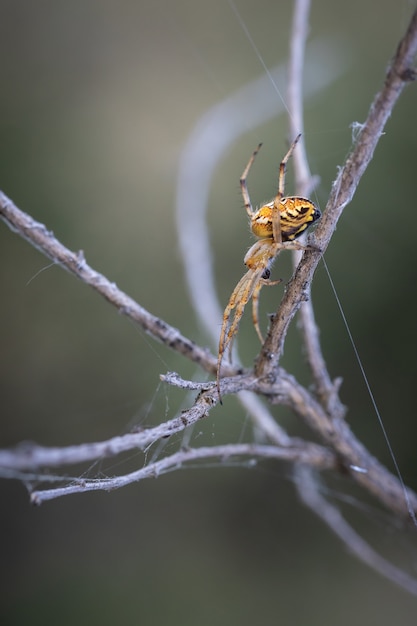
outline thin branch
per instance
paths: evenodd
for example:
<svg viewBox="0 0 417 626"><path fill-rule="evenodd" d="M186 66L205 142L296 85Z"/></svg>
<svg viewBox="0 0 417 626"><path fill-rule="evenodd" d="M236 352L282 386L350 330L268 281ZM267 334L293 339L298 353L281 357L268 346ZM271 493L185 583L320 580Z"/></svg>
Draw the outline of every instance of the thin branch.
<svg viewBox="0 0 417 626"><path fill-rule="evenodd" d="M140 469L125 475L102 479L89 479L83 478L63 487L31 492L31 501L36 504L40 504L45 501L72 494L101 490L110 491L147 478L155 478L167 472L182 469L188 462L212 459L220 460L222 464L239 461L246 456L251 461L265 459L272 459L290 462L304 463L321 469L331 469L335 467L335 459L331 452L322 447L315 444L302 445L298 448L279 448L275 446L252 444L230 444L181 450L158 461L149 464Z"/></svg>
<svg viewBox="0 0 417 626"><path fill-rule="evenodd" d="M238 397L243 407L246 408L250 415L253 423L268 440L280 446L288 446L292 445L292 438L288 436L284 429L279 425L261 400L253 394L242 390L238 393ZM213 383L197 383L183 380L178 374L171 372L165 375L161 375L161 380L169 384L185 389L198 389L203 391L213 389ZM218 402L218 397L212 397L212 403Z"/></svg>
<svg viewBox="0 0 417 626"><path fill-rule="evenodd" d="M311 193L315 182L311 175L306 152L304 134L303 107L304 100L303 95L303 84L305 49L307 39L310 7L310 0L295 0L294 11L290 42L290 54L288 66L287 104L289 112L290 133L291 139L301 133L302 137L293 155L296 189L297 195L308 197Z"/></svg>
<svg viewBox="0 0 417 626"><path fill-rule="evenodd" d="M310 243L318 249L305 251L302 260L288 285L279 309L269 329L268 335L256 364L256 372L258 376L273 376L282 352L287 331L290 324L302 301L307 299L314 272L320 260L321 255L326 249L343 210L352 198L363 174L372 158L373 153L390 115L405 85L416 77L416 72L412 66L417 50L417 8L413 14L405 35L399 45L388 70L383 87L372 103L368 116L359 133L353 148L335 180L325 212L314 234L310 238Z"/></svg>
<svg viewBox="0 0 417 626"><path fill-rule="evenodd" d="M164 382L181 388L190 390L194 389L200 392L192 407L184 411L177 417L153 427L115 437L102 441L64 447L45 447L29 442L24 442L13 449L5 450L0 450L0 472L12 470L23 470L73 465L102 458L114 457L125 452L135 449L143 451L156 442L170 437L193 425L207 416L210 409L217 404L218 398L214 383L196 383L184 380L175 373L170 372L160 377ZM266 412L259 414L259 418L256 423L270 440L283 447L293 446L295 440L289 437L285 432ZM225 393L237 393L251 386L244 376L228 377L226 384Z"/></svg>
<svg viewBox="0 0 417 626"><path fill-rule="evenodd" d="M342 211L350 200L370 159L389 115L406 82L416 77L411 64L417 49L417 10L406 35L400 44L387 75L384 87L375 99L367 119L345 164L333 186L326 212L312 240L319 249L306 252L289 285L257 362L255 372L242 372L239 367L226 366L228 378L222 379L222 394L240 394L256 425L274 445L240 444L181 450L128 474L99 480L81 479L60 488L32 491L32 501L39 502L63 495L101 489L115 489L132 482L181 468L187 463L215 458L224 462L243 459L273 458L316 468L344 472L391 509L406 517L409 512L402 484L374 458L355 437L344 420L336 386L331 381L322 358L317 330L311 317L305 323L304 333L313 335L315 342L307 343L310 363L319 393L315 395L302 386L278 365L288 325L303 300L309 297L309 286L321 254L326 248ZM33 444L24 444L14 450L0 451L0 466L8 477L15 471L21 480L33 480L33 469L63 466L121 454L127 450L137 449L143 451L156 442L180 432L204 418L219 401L215 384L185 381L171 372L162 378L167 383L198 392L194 405L175 418L155 427L97 443L61 448L47 448ZM198 364L211 373L216 372L216 360L214 356L185 337L176 329L149 313L107 279L87 265L82 252L74 253L63 246L46 227L19 210L5 195L0 192L0 217L14 230L49 257L101 294L104 298L155 338ZM297 0L294 27L292 78L294 121L302 129L302 100L301 91L302 57L305 42L308 10L308 0ZM286 404L319 435L327 447L290 437L274 420L270 413L250 391L268 398L272 404ZM353 535L346 531L341 520L317 498L313 488L309 505L317 511L323 504L323 517L355 551L360 544ZM301 154L296 176L302 185L312 185L306 157ZM407 498L412 511L417 511L417 496L408 489Z"/></svg>
<svg viewBox="0 0 417 626"><path fill-rule="evenodd" d="M152 428L144 429L138 432L129 433L103 441L64 447L46 447L26 442L11 450L0 450L0 469L13 469L18 470L48 467L57 467L76 464L103 458L113 457L130 450L137 449L143 451L154 443L172 436L206 417L209 409L215 402L210 394L201 393L192 407L171 420L163 422ZM171 383L169 374L166 378Z"/></svg>
<svg viewBox="0 0 417 626"><path fill-rule="evenodd" d="M350 474L352 478L391 510L406 518L409 512L404 497L403 489L397 478L379 463L356 438L345 421L341 419L331 419L315 397L281 368L274 384L257 379L252 373L225 378L222 382L222 394L235 394L245 390L250 390L268 397L272 403L284 404L292 408L336 453L339 460L335 465L345 473ZM46 448L34 445L9 451L0 451L0 467L19 470L72 464L118 454L124 451L135 448L143 450L155 442L179 432L207 416L209 410L218 403L218 396L215 384L211 383L211 387L200 392L193 406L174 419L147 430L130 434L94 444L85 444L63 448ZM299 448L311 444L286 436L284 448L295 446ZM409 505L417 512L417 496L411 490L407 490ZM182 387L181 379L175 375L167 375L166 380Z"/></svg>
<svg viewBox="0 0 417 626"><path fill-rule="evenodd" d="M46 256L95 290L110 303L117 308L120 313L139 325L144 330L165 345L200 365L207 371L211 373L216 373L216 358L207 350L200 347L164 321L150 313L101 274L93 269L87 264L82 251L76 253L70 250L57 240L52 232L47 229L45 225L37 221L16 207L13 202L0 190L0 216L10 229L18 234Z"/></svg>

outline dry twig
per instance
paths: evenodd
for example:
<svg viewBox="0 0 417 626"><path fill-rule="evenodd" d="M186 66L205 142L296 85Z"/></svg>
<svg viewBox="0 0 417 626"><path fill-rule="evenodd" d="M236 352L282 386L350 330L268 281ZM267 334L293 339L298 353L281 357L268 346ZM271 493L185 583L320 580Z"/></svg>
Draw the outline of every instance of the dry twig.
<svg viewBox="0 0 417 626"><path fill-rule="evenodd" d="M115 489L131 482L183 467L187 463L209 458L217 460L274 458L320 470L342 470L392 511L404 517L417 510L417 496L409 490L405 496L402 484L380 464L356 438L343 418L344 410L338 397L338 383L331 380L322 355L311 303L302 306L303 333L315 387L314 391L307 390L278 365L289 324L304 301L308 299L312 278L322 253L326 249L341 213L351 199L368 164L387 120L405 84L416 77L412 65L417 50L417 9L388 69L383 89L376 96L351 152L334 183L324 216L311 241L318 249L305 252L285 293L253 372L243 372L240 367L231 365L225 368L228 375L222 382L222 395L241 393L254 422L270 445L236 444L206 448L181 449L126 475L103 480L78 480L62 486L31 492L32 500L38 503L59 496L98 489ZM198 364L211 375L216 372L216 357L146 310L87 264L82 252L74 253L61 244L46 227L18 209L4 194L0 192L0 216L7 225L48 257L94 289L122 313L138 324L153 337ZM33 472L47 467L61 467L119 454L132 449L143 451L156 442L181 432L205 417L218 400L214 384L197 384L182 380L175 374L168 374L162 379L167 383L198 392L194 405L176 417L153 428L95 443L63 448L47 448L33 444L19 446L13 450L0 450L0 467L4 476L17 476L26 481L33 479ZM301 89L302 61L309 2L300 0L296 3L289 98L292 121L298 133L302 128L302 102ZM323 446L291 437L277 424L268 410L250 392L254 392L275 404L286 404L320 436ZM350 531L342 532L345 522L330 508L324 508L326 521L356 553L359 543ZM313 186L305 155L302 151L295 163L300 194ZM309 476L304 473L298 487L304 499L316 512L324 504L312 487L308 487ZM374 559L372 565L415 594L415 582L405 581ZM309 499L306 490L316 495Z"/></svg>

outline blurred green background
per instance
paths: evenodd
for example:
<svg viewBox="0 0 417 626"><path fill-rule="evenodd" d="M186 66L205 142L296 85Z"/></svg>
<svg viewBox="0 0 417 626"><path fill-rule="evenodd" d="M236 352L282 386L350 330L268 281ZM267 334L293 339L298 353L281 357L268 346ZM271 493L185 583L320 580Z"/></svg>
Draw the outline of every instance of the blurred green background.
<svg viewBox="0 0 417 626"><path fill-rule="evenodd" d="M69 249L84 250L88 262L147 308L201 344L208 342L190 308L175 232L176 181L182 150L203 113L264 71L226 0L133 1L0 0L0 187L21 208L48 226ZM1 624L176 624L184 626L271 624L415 624L416 601L357 562L296 498L288 467L263 463L257 469L207 467L179 472L112 493L69 497L33 509L22 484L2 480L0 524ZM2 299L0 327L1 448L29 439L47 445L64 445L104 439L139 424L150 425L171 418L183 407L184 395L159 383L159 374L173 369L183 376L205 376L190 363L151 340L89 290L0 224L0 276ZM402 96L354 199L343 216L326 258L406 483L417 488L415 385L417 362L415 229L416 225L417 85L410 85ZM329 87L305 103L305 134L312 172L321 176L316 198L323 208L336 172L351 145L350 123L365 120L371 99L383 81L385 68L404 30L413 2L354 0L348 3L316 0L312 4L310 40L339 42L346 56L343 72ZM210 199L209 220L220 294L224 304L242 273L242 260L250 239L237 183L253 147L261 140L266 144L248 183L254 205L270 198L275 192L277 168L287 138L287 119L279 117L240 138L217 167ZM342 396L352 428L381 460L392 465L322 264L316 274L313 295L325 353L332 376L343 376ZM239 10L268 68L287 59L292 2L235 0ZM383 554L413 572L416 565L415 533L407 533L391 520L362 505L365 495L354 491L355 504L345 512L366 535L374 539ZM192 433L194 444L239 441L249 433L247 417L231 398ZM285 366L307 382L295 326L286 345ZM244 361L249 366L259 346L249 320L243 320L239 338ZM121 464L89 467L88 476L110 475L144 463L139 454ZM306 432L291 415L276 406L273 410L293 434ZM275 310L280 287L263 292L262 312ZM351 488L340 479L330 485L334 498ZM280 276L289 276L289 260L280 259ZM258 99L278 97L270 89Z"/></svg>

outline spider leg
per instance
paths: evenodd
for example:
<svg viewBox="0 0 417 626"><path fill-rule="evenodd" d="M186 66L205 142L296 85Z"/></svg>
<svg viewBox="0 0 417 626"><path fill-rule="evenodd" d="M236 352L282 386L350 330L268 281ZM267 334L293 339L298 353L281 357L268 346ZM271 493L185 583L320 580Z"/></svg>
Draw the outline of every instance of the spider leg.
<svg viewBox="0 0 417 626"><path fill-rule="evenodd" d="M250 219L254 213L249 193L247 186L247 178L252 165L263 143L260 143L252 154L250 159L240 179L240 185L244 203L245 208Z"/></svg>
<svg viewBox="0 0 417 626"><path fill-rule="evenodd" d="M258 318L258 310L259 292L263 284L269 284L269 266L277 254L281 246L276 245L272 238L266 238L258 241L251 247L245 256L244 261L248 270L238 283L235 288L230 298L223 315L223 319L219 342L217 368L217 387L220 397L220 370L224 355L227 349L230 349L234 338L237 332L239 323L243 315L245 307L251 297L255 296L255 309L253 309L256 321ZM259 326L259 322L257 320L255 327L260 338L262 337Z"/></svg>
<svg viewBox="0 0 417 626"><path fill-rule="evenodd" d="M301 137L301 132L294 140L290 147L288 151L282 160L279 167L279 174L278 189L277 198L281 199L284 195L286 166L288 161L292 154L298 142Z"/></svg>
<svg viewBox="0 0 417 626"><path fill-rule="evenodd" d="M272 222L273 236L275 243L282 243L281 222L281 201L284 195L285 187L285 183L286 165L294 150L302 134L299 134L292 143L288 151L282 160L279 167L278 189L277 194L274 199L274 210Z"/></svg>
<svg viewBox="0 0 417 626"><path fill-rule="evenodd" d="M278 284L282 282L282 279L278 279L272 281L268 279L262 278L261 282L256 286L252 295L252 320L256 331L262 345L264 342L264 338L260 329L259 322L259 300L261 288L265 285L268 286L273 286Z"/></svg>
<svg viewBox="0 0 417 626"><path fill-rule="evenodd" d="M221 403L220 384L220 374L221 366L226 350L231 347L234 338L237 332L239 323L243 315L245 307L255 290L265 268L260 268L256 270L249 269L240 280L236 286L230 298L223 315L223 319L219 342L217 366L217 385L220 401ZM234 318L231 319L232 313Z"/></svg>
<svg viewBox="0 0 417 626"><path fill-rule="evenodd" d="M286 241L281 244L282 249L291 250L305 251L306 250L317 249L312 246L303 244L298 241L292 240L288 241Z"/></svg>
<svg viewBox="0 0 417 626"><path fill-rule="evenodd" d="M219 348L219 353L224 354L227 349L237 330L238 325L243 314L245 306L249 300L253 292L260 277L261 271L257 271L249 270L240 280L233 291L223 315L223 321L220 335ZM230 322L232 313L234 313L232 321Z"/></svg>
<svg viewBox="0 0 417 626"><path fill-rule="evenodd" d="M272 223L273 239L275 243L281 245L282 243L281 220L280 211L279 207L275 206L276 201L278 196L274 199L274 212L272 218Z"/></svg>
<svg viewBox="0 0 417 626"><path fill-rule="evenodd" d="M255 288L252 297L252 321L261 344L263 344L264 339L260 329L259 322L259 298L260 292L263 285L261 281Z"/></svg>

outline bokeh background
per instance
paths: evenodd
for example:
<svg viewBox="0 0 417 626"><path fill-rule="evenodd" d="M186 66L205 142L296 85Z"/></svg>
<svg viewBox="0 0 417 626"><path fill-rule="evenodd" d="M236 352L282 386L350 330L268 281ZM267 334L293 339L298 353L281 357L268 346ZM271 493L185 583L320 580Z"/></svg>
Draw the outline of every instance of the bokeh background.
<svg viewBox="0 0 417 626"><path fill-rule="evenodd" d="M153 312L201 344L209 343L191 309L175 232L175 200L179 162L188 138L205 112L250 81L262 75L264 71L227 0L127 1L0 0L0 187L21 208L48 226L69 249L84 250L88 262ZM415 624L416 601L357 562L296 498L289 467L268 463L255 468L207 466L181 471L116 492L69 497L33 509L23 484L5 479L0 484L1 624L177 624L183 626L271 624ZM47 445L66 445L101 439L173 417L188 399L159 383L159 374L173 369L183 376L204 376L193 365L150 339L88 289L0 224L0 446L7 447L28 439ZM415 228L416 224L417 86L411 84L403 93L353 201L344 214L326 257L405 481L417 488L415 383L417 363ZM330 42L342 60L340 71L327 88L305 102L305 134L312 171L321 177L315 199L324 207L333 180L350 147L352 122L362 122L412 10L412 1L352 0L348 3L312 1L310 40ZM275 193L277 166L286 146L287 119L278 117L241 137L224 156L215 173L210 197L209 224L220 296L224 304L243 270L242 259L250 240L237 182L252 149L261 139L265 144L249 183L254 204L267 200ZM392 466L381 432L322 265L312 291L324 348L332 376L343 376L342 396L352 428L380 459ZM414 574L417 561L415 532L407 531L340 479L327 484L328 496L338 500L349 490L345 513L384 555ZM267 67L286 62L292 2L236 0L236 4ZM231 398L192 433L192 444L232 442L251 436L247 417ZM285 365L303 380L307 380L295 325L286 346ZM143 464L139 454L118 465L109 462L73 471L91 476L109 475ZM249 366L259 346L249 319L243 321L239 338L243 359ZM274 411L291 433L307 434L292 415L277 407ZM263 312L275 310L280 287L263 291ZM279 276L289 276L290 260L280 259ZM259 100L278 97L272 88L259 93Z"/></svg>

